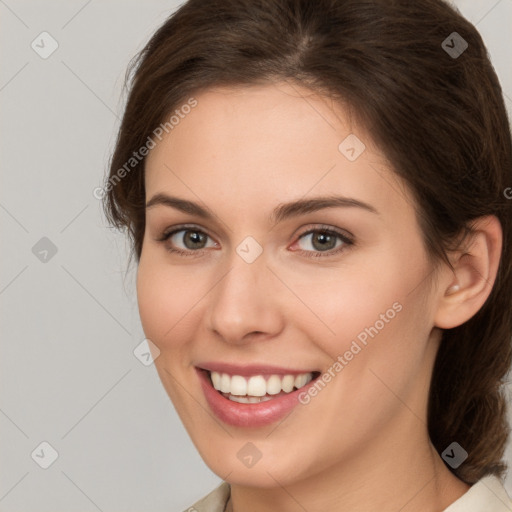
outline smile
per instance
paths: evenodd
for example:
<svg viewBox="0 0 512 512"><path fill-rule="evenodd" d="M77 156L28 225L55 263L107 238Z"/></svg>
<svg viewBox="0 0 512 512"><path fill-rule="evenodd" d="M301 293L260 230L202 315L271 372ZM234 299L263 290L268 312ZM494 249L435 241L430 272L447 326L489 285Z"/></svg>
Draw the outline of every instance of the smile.
<svg viewBox="0 0 512 512"><path fill-rule="evenodd" d="M300 403L298 399L299 391L311 384L320 375L320 371L293 371L270 367L237 367L221 364L211 364L196 368L208 404L213 413L224 422L233 426L244 427L258 427L273 423L281 419Z"/></svg>
<svg viewBox="0 0 512 512"><path fill-rule="evenodd" d="M250 377L246 377L238 375L230 375L226 373L210 372L210 378L214 388L222 393L228 399L241 403L257 403L270 400L282 394L287 394L291 392L295 389L300 389L313 379L313 373L310 372L297 375L287 374L283 376L277 375L255 375Z"/></svg>

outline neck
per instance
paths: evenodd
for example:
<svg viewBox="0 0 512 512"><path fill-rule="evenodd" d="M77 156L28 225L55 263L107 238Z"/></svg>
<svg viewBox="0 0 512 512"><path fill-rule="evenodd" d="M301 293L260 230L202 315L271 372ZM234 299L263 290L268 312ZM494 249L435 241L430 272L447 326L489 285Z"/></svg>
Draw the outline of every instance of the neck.
<svg viewBox="0 0 512 512"><path fill-rule="evenodd" d="M339 512L367 512L375 510L409 512L441 512L468 491L469 486L454 476L445 465L428 438L427 432L422 431L421 439L410 436L414 429L410 428L392 441L385 433L362 453L336 466L327 468L299 482L283 485L277 484L272 488L256 488L232 484L230 504L226 512L258 512L278 510L282 512L290 512L302 509L310 512L328 510ZM419 419L410 414L410 426Z"/></svg>

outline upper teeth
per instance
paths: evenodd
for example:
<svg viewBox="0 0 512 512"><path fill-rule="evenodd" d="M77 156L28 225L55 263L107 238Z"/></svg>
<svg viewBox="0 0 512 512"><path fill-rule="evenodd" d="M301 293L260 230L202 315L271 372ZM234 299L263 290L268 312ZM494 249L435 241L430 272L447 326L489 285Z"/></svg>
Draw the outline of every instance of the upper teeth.
<svg viewBox="0 0 512 512"><path fill-rule="evenodd" d="M278 394L282 391L287 392L291 392L294 387L298 389L302 387L312 380L313 377L311 372L298 375L286 375L282 376L276 375L272 375L267 379L262 375L256 375L247 378L239 375L231 375L214 371L210 374L214 388L219 391L233 395L246 396L246 395L259 397L267 394L272 395Z"/></svg>

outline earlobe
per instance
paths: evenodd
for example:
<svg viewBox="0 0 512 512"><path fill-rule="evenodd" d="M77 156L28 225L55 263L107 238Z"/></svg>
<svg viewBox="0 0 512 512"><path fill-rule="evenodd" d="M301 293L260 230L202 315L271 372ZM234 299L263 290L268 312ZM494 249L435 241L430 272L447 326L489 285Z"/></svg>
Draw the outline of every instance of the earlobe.
<svg viewBox="0 0 512 512"><path fill-rule="evenodd" d="M446 290L445 295L451 295L455 293L460 290L460 285L457 283L452 285Z"/></svg>
<svg viewBox="0 0 512 512"><path fill-rule="evenodd" d="M452 255L453 267L453 272L448 267L444 276L439 281L438 307L434 318L434 325L439 328L448 329L459 326L475 315L481 308L490 294L495 281L499 265L502 246L502 231L500 221L494 216L486 216L478 219L472 223L473 232L463 250Z"/></svg>

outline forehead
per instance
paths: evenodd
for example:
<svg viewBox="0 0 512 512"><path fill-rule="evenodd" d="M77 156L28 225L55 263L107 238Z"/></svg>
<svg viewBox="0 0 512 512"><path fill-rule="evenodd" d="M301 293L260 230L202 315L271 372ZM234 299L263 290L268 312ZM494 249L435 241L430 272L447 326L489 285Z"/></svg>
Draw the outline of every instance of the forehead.
<svg viewBox="0 0 512 512"><path fill-rule="evenodd" d="M307 194L326 194L334 192L357 196L363 200L382 200L383 190L403 196L403 186L392 171L383 153L374 144L364 129L356 125L344 106L312 91L286 82L275 84L210 89L194 96L198 104L181 117L179 121L150 152L146 161L146 198L157 192L180 192L188 197L209 197L214 193L217 199L242 208L242 201L251 204L249 195L259 195L259 205L265 197L277 200L296 199ZM232 193L235 189L239 195L237 205Z"/></svg>
<svg viewBox="0 0 512 512"><path fill-rule="evenodd" d="M373 143L362 129L355 129L344 108L339 104L310 90L288 82L232 87L219 87L204 91L194 97L197 106L178 116L173 116L173 124L168 130L158 148L150 153L149 160L164 149L178 157L199 158L205 155L239 157L249 163L249 158L253 152L259 149L259 157L269 154L288 153L309 153L316 147L315 155L324 152L327 156L334 149L336 154L338 145L346 135L357 131L367 146ZM179 104L174 111L182 110Z"/></svg>

